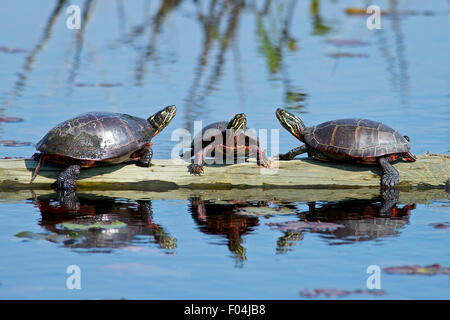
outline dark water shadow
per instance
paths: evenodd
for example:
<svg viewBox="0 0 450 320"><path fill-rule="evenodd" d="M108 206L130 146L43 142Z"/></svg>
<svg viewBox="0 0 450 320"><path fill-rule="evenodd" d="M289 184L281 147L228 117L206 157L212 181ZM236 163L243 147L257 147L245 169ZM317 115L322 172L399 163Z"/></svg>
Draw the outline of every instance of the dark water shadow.
<svg viewBox="0 0 450 320"><path fill-rule="evenodd" d="M350 200L335 202L327 202L318 204L314 202L307 203L309 208L307 211L301 211L297 213L298 220L288 221L281 223L270 224L273 229L282 231L283 235L277 240L277 253L285 253L292 250L292 247L298 245L306 233L319 234L321 239L330 245L349 245L360 242L371 241L380 242L384 238L401 236L401 232L409 223L409 218L412 210L416 209L416 204L408 204L398 207L396 202L398 198L398 191L393 200L389 195L382 194L379 198L370 199Z"/></svg>
<svg viewBox="0 0 450 320"><path fill-rule="evenodd" d="M95 189L116 190L141 190L165 192L166 191L180 188L174 183L164 181L152 180L150 181L142 181L130 183L117 183L113 182L95 183ZM78 181L99 175L112 173L119 170L128 165L136 165L136 161L123 162L125 163L100 165L88 168L82 168L79 176ZM57 179L58 175L64 168L63 166L58 166L48 162L41 165L38 175L52 179ZM25 165L28 171L30 171L30 179L37 165L37 161L30 159L25 159ZM33 183L33 188L42 187L42 185L37 183ZM94 188L87 185L83 185L85 189ZM142 168L144 171L146 168Z"/></svg>
<svg viewBox="0 0 450 320"><path fill-rule="evenodd" d="M399 194L397 189L381 192L379 197L371 199L348 200L322 203L308 202L309 211L299 211L300 202L287 202L270 199L258 201L216 200L203 200L200 196L190 198L188 209L201 232L212 235L218 235L227 239L226 244L234 259L237 267L243 267L247 257L247 250L245 246L245 238L250 235L263 224L267 225L275 232L282 232L276 243L276 254L282 254L292 250L295 246L299 245L307 234L317 234L330 245L347 245L365 241L371 241L380 242L383 238L400 236L401 230L409 224L409 218L411 211L415 209L416 204L397 205Z"/></svg>
<svg viewBox="0 0 450 320"><path fill-rule="evenodd" d="M312 158L296 158L296 160L300 160L313 164L326 167L333 168L341 169L343 170L355 172L361 172L369 170L370 171L376 174L381 174L381 169L378 165L374 164L375 165L360 164L348 162L337 162L339 161L333 162L328 162L319 160Z"/></svg>
<svg viewBox="0 0 450 320"><path fill-rule="evenodd" d="M259 219L255 217L248 217L235 214L236 208L250 206L256 206L254 207L264 206L265 202L231 201L224 201L204 200L200 197L193 197L189 199L189 205L188 210L196 223L200 231L206 234L215 235L219 235L227 239L227 246L232 255L237 267L243 267L246 256L246 249L243 244L244 243L243 236L252 233L259 224Z"/></svg>
<svg viewBox="0 0 450 320"><path fill-rule="evenodd" d="M150 200L135 200L114 198L89 194L64 193L58 192L39 196L33 195L32 201L41 214L39 225L44 229L44 233L21 232L15 235L19 238L47 240L81 252L96 252L109 253L116 249L141 250L142 247L157 247L159 251L170 254L177 248L177 239L171 236L164 227L156 222L153 216L152 204Z"/></svg>
<svg viewBox="0 0 450 320"><path fill-rule="evenodd" d="M127 162L123 163L111 165L97 166L89 168L85 168L81 169L81 172L78 180L81 180L85 178L89 178L98 175L106 174L114 172L122 168L127 165L135 165L135 162ZM44 162L46 163L42 164L38 174L47 178L56 179L60 171L64 170L64 166L58 166L53 164L49 162ZM37 166L38 162L32 159L25 159L25 165L27 170L30 171L30 179Z"/></svg>
<svg viewBox="0 0 450 320"><path fill-rule="evenodd" d="M367 200L353 201L345 201L337 203L331 203L325 204L317 208L314 204L310 204L310 210L299 214L304 216L307 221L323 221L343 224L344 228L337 228L334 232L314 231L321 234L323 239L330 241L330 244L350 244L356 242L375 240L382 238L399 236L400 230L409 224L410 211L416 208L416 204L408 205L399 208L396 206L390 209L388 213L382 210L383 204L375 201Z"/></svg>
<svg viewBox="0 0 450 320"><path fill-rule="evenodd" d="M226 245L236 267L244 267L249 255L245 239L263 231L268 237L273 232L277 235L275 254L283 254L298 248L304 238L317 235L328 245L350 245L360 242L372 241L382 245L385 238L401 236L402 231L409 223L409 217L416 204L397 205L399 191L393 190L370 199L347 200L328 202L306 202L309 210L304 210L305 201L280 201L266 195L265 199L257 200L222 200L217 200L220 196L220 191L217 198L204 200L202 196L186 196L188 200L188 211L197 226L197 231L212 236L203 240L214 246ZM121 196L119 191L112 196L60 191L36 196L32 190L32 196L30 200L41 214L38 224L44 232L19 232L16 237L26 240L46 240L77 251L93 253L97 252L108 253L118 249L141 251L150 246L154 252L173 253L178 246L177 239L170 234L165 227L158 223L152 208L152 200L132 200L128 192ZM147 193L138 196L152 196ZM180 233L186 227L180 226ZM186 214L184 210L178 214Z"/></svg>
<svg viewBox="0 0 450 320"><path fill-rule="evenodd" d="M382 173L381 165L377 164L361 164L353 162L348 162L330 161L330 162L318 160L313 158L298 158L298 157L294 160L301 160L313 164L324 166L326 167L339 169L347 171L356 172L371 171L372 173L381 177ZM407 161L402 159L398 159L390 164L402 163L402 162L406 163Z"/></svg>

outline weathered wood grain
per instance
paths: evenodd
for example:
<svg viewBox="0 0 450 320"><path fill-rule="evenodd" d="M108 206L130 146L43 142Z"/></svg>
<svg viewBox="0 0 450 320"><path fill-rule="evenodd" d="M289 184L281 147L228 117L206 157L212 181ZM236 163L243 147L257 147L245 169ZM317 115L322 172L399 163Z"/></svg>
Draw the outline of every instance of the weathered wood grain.
<svg viewBox="0 0 450 320"><path fill-rule="evenodd" d="M79 189L99 189L120 190L129 189L161 191L180 188L201 189L260 188L346 188L379 187L381 170L378 166L357 165L341 163L327 163L309 159L274 162L274 169L267 169L259 167L254 162L230 165L206 165L204 175L198 176L190 174L188 168L190 164L180 160L153 160L151 168L144 168L131 164L122 164L113 166L97 167L82 170L77 184ZM393 165L400 172L400 179L399 188L443 188L449 180L449 168L450 160L447 156L433 155L418 156L416 162L399 162ZM33 184L29 184L32 173L37 164L34 160L22 159L1 159L0 164L0 189L5 190L31 188L49 188L56 178L61 169L49 164L44 165Z"/></svg>

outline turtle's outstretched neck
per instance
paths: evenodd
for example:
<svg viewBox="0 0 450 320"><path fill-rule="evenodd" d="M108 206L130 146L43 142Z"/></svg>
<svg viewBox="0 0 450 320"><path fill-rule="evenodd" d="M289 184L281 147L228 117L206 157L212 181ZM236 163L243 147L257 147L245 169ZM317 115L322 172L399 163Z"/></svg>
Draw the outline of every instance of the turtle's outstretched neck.
<svg viewBox="0 0 450 320"><path fill-rule="evenodd" d="M281 125L299 140L305 143L304 139L305 139L303 134L306 128L304 124L298 117L293 114L286 111L280 108L279 107L276 111L276 116L280 122Z"/></svg>
<svg viewBox="0 0 450 320"><path fill-rule="evenodd" d="M177 108L176 110L176 106L172 105L171 105L159 111L147 119L147 120L150 125L154 130L154 136L158 133L168 125L176 114Z"/></svg>

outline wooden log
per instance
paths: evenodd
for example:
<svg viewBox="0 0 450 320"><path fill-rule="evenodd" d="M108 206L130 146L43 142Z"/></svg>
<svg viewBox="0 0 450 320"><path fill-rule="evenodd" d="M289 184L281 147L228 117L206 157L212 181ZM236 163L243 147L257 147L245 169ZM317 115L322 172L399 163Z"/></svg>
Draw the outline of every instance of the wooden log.
<svg viewBox="0 0 450 320"><path fill-rule="evenodd" d="M340 163L330 163L309 159L304 159L289 161L275 161L273 170L259 167L253 162L230 165L206 165L204 174L200 176L190 174L188 169L189 163L178 160L153 160L151 168L144 168L131 164L122 164L111 166L96 167L82 170L77 184L79 189L113 189L125 190L129 189L161 191L180 188L203 189L258 188L344 188L379 187L381 170L378 166L374 166ZM399 188L407 189L412 187L427 188L444 188L449 182L449 157L445 155L426 155L418 157L416 162L398 162L393 165L399 171L400 179ZM38 176L32 185L28 183L38 162L27 159L2 159L0 163L0 189L5 190L29 188L49 188L56 178L61 169L50 164L45 164L41 169Z"/></svg>

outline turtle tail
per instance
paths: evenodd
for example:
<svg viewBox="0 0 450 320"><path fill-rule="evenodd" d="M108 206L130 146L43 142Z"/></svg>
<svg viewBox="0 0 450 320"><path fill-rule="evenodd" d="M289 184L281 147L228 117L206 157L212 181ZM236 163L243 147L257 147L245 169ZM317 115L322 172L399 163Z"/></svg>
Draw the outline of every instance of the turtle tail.
<svg viewBox="0 0 450 320"><path fill-rule="evenodd" d="M402 157L403 157L403 159L411 162L415 162L416 160L416 156L415 156L409 152L405 152Z"/></svg>
<svg viewBox="0 0 450 320"><path fill-rule="evenodd" d="M34 171L30 181L30 185L33 182L37 175L41 166L45 160L46 157L42 154L40 154L39 157L39 161Z"/></svg>

